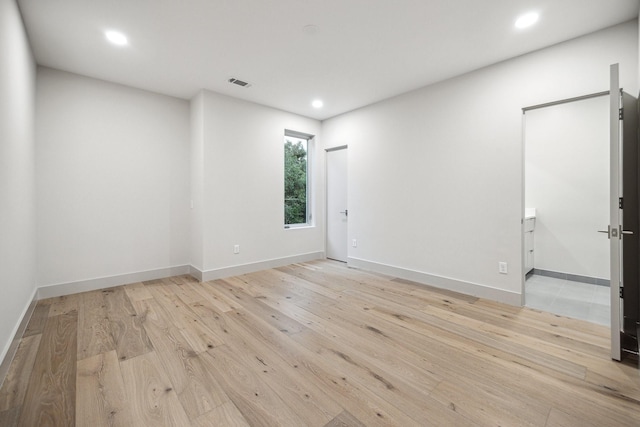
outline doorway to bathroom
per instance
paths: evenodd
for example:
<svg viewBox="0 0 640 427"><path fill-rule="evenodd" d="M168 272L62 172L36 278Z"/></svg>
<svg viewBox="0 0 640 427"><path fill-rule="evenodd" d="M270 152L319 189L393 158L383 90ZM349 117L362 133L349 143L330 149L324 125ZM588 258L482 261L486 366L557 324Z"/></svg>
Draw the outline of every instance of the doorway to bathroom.
<svg viewBox="0 0 640 427"><path fill-rule="evenodd" d="M599 231L606 231L609 220L610 179L609 152L609 102L608 91L560 103L556 103L525 111L524 121L525 217L525 306L605 325L610 325L610 266L609 243L607 236Z"/></svg>
<svg viewBox="0 0 640 427"><path fill-rule="evenodd" d="M606 323L593 318L602 316L593 312L606 310L604 294L597 286L607 287L609 297L609 323L612 359L620 361L625 354L638 355L640 327L640 209L638 99L620 89L618 63L610 66L610 91L524 108L523 133L524 194L523 201L530 216L523 219L523 232L532 234L523 240L531 250L524 272L522 292L525 305L598 323ZM607 237L608 257L604 246L595 241L593 232ZM605 175L599 156L608 158L608 177L596 179ZM609 279L591 274L607 275L602 265L609 261ZM608 197L594 197L605 192L603 183L608 183ZM538 283L553 279L556 285ZM604 144L597 141L608 141L608 151ZM564 272L559 269L582 269ZM608 218L604 211L604 205L608 211ZM596 102L599 98L608 102ZM604 136L608 127L608 138Z"/></svg>

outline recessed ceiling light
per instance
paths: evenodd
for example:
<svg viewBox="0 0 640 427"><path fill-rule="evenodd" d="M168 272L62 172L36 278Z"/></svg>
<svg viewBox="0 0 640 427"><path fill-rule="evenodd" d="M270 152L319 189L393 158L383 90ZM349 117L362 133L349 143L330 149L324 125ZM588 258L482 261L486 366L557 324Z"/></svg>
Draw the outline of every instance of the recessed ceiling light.
<svg viewBox="0 0 640 427"><path fill-rule="evenodd" d="M127 45L128 43L127 37L123 34L117 31L106 31L105 34L106 38L112 43L121 46Z"/></svg>
<svg viewBox="0 0 640 427"><path fill-rule="evenodd" d="M323 101L321 100L315 100L312 102L312 106L315 108L322 108L323 106Z"/></svg>
<svg viewBox="0 0 640 427"><path fill-rule="evenodd" d="M539 18L539 14L536 12L531 12L522 15L518 17L515 23L516 28L523 29L529 27L533 25L537 22Z"/></svg>

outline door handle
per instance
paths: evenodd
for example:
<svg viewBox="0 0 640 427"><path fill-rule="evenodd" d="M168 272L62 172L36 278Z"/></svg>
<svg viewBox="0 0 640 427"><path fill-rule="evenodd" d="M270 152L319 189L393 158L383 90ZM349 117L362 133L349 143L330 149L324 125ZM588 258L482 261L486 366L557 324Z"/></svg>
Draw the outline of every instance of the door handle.
<svg viewBox="0 0 640 427"><path fill-rule="evenodd" d="M611 235L610 237L610 231L611 229L609 225L607 229L608 230L599 230L596 232L601 233L606 233L608 238L610 239Z"/></svg>
<svg viewBox="0 0 640 427"><path fill-rule="evenodd" d="M613 235L613 237L622 237L622 235L634 235L634 232L630 230L623 230L621 225L619 228L619 232L618 234L618 229L614 228L612 230L610 226L608 226L608 230L599 230L596 232L602 233L606 233L610 239Z"/></svg>
<svg viewBox="0 0 640 427"><path fill-rule="evenodd" d="M345 214L345 216L348 216L348 211L346 208L345 211L343 211L339 212Z"/></svg>
<svg viewBox="0 0 640 427"><path fill-rule="evenodd" d="M622 226L620 226L620 234L623 235L621 234L628 235L632 235L635 233L632 231L628 230L624 230L623 231Z"/></svg>

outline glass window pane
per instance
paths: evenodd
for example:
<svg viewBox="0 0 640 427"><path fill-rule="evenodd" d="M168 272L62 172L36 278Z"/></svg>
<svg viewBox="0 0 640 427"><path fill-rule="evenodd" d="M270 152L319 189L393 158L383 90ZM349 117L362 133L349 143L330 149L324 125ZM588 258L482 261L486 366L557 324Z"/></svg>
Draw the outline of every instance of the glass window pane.
<svg viewBox="0 0 640 427"><path fill-rule="evenodd" d="M308 207L307 198L308 191L307 166L307 156L308 140L289 136L285 136L284 140L285 166L284 175L285 173L284 198L285 224L306 224Z"/></svg>

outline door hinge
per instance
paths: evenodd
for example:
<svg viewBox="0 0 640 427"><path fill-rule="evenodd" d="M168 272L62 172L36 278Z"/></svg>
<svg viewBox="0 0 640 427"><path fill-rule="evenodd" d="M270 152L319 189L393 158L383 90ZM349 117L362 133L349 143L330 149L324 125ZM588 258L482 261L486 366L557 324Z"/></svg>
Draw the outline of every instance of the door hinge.
<svg viewBox="0 0 640 427"><path fill-rule="evenodd" d="M624 299L624 287L620 287L619 290L619 295L620 299Z"/></svg>
<svg viewBox="0 0 640 427"><path fill-rule="evenodd" d="M623 108L620 108L619 111L619 120L623 120Z"/></svg>
<svg viewBox="0 0 640 427"><path fill-rule="evenodd" d="M623 201L623 197L620 197L619 200L619 209L623 209L624 204Z"/></svg>

